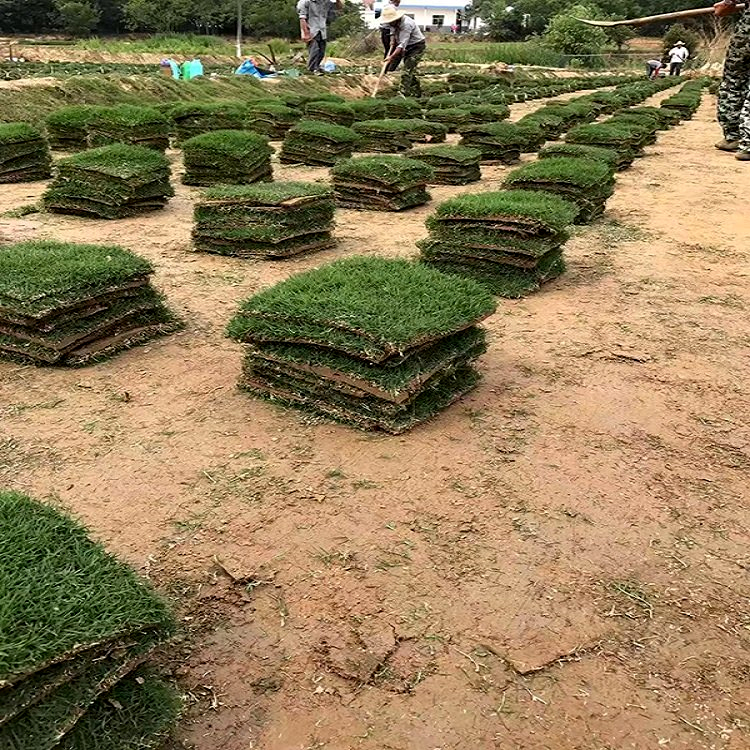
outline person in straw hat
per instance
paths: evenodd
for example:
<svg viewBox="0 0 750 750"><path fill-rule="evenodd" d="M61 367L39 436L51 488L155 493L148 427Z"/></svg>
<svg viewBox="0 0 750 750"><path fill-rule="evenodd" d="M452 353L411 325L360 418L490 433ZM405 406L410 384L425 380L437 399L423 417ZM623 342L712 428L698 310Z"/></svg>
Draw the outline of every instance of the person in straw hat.
<svg viewBox="0 0 750 750"><path fill-rule="evenodd" d="M678 41L674 47L669 52L670 76L679 76L683 65L689 56L689 51L683 41Z"/></svg>
<svg viewBox="0 0 750 750"><path fill-rule="evenodd" d="M405 14L403 10L392 5L388 5L384 9L380 18L382 24L388 24L391 29L391 51L386 60L389 64L389 68L402 58L404 67L401 82L402 93L408 97L421 97L421 88L417 72L418 66L426 51L426 44L425 37L414 20Z"/></svg>

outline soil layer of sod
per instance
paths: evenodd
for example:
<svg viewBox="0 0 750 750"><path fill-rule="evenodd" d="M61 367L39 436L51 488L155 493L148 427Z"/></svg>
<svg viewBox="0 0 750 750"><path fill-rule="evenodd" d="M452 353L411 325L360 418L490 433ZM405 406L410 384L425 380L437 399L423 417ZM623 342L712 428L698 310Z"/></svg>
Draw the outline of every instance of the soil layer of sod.
<svg viewBox="0 0 750 750"><path fill-rule="evenodd" d="M183 184L195 186L210 186L222 184L233 185L243 185L272 180L271 156L273 152L265 136L251 131L217 131L196 136L184 142L183 147L185 172L183 178Z"/></svg>
<svg viewBox="0 0 750 750"><path fill-rule="evenodd" d="M51 174L51 158L47 142L39 130L25 123L0 124L0 183L11 183L37 181L48 179Z"/></svg>
<svg viewBox="0 0 750 750"><path fill-rule="evenodd" d="M474 149L461 146L436 145L413 149L409 154L409 158L424 162L433 169L433 177L431 182L435 184L458 185L479 181L481 177L480 163L481 153L478 149Z"/></svg>
<svg viewBox="0 0 750 750"><path fill-rule="evenodd" d="M312 183L277 182L250 186L222 186L205 191L195 207L193 237L196 250L246 258L283 258L330 248L336 243L331 234L334 224L335 207L331 187Z"/></svg>
<svg viewBox="0 0 750 750"><path fill-rule="evenodd" d="M16 750L50 750L61 747L77 750L121 747L113 727L132 728L142 747L153 746L167 734L179 714L179 701L171 688L149 676L126 679L149 656L155 647L173 634L176 625L166 603L128 567L111 556L89 537L85 529L66 514L18 493L0 492L0 642L0 747ZM160 696L163 706L146 705L145 696Z"/></svg>
<svg viewBox="0 0 750 750"><path fill-rule="evenodd" d="M484 332L475 325L495 309L490 295L474 282L454 279L409 261L362 257L343 260L296 276L246 301L228 329L231 336L248 345L240 386L253 394L291 405L307 408L360 427L399 433L436 414L474 386L479 376L470 364L485 350Z"/></svg>
<svg viewBox="0 0 750 750"><path fill-rule="evenodd" d="M114 246L79 245L53 242L27 242L6 247L0 255L0 355L37 364L74 365L86 364L179 328L180 323L165 306L161 296L150 286L149 279L153 269L149 263L124 249Z"/></svg>
<svg viewBox="0 0 750 750"><path fill-rule="evenodd" d="M334 167L332 171L333 184L337 204L343 207L367 210L398 211L424 204L431 199L425 187L435 178L432 168L423 162L398 156L378 156L358 157L339 162Z"/></svg>

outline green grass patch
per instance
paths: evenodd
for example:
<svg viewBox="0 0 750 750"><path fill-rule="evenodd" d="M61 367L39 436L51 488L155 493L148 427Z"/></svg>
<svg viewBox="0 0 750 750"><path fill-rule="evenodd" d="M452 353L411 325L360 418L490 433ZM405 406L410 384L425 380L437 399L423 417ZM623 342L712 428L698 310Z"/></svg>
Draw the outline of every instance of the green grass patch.
<svg viewBox="0 0 750 750"><path fill-rule="evenodd" d="M166 117L156 109L123 104L113 107L98 107L91 111L88 119L87 130L88 143L92 147L121 143L143 146L163 151L169 146L169 123Z"/></svg>
<svg viewBox="0 0 750 750"><path fill-rule="evenodd" d="M360 137L358 133L347 127L326 122L311 120L303 120L288 131L284 139L280 156L282 163L301 163L316 166L331 166L341 159L349 158L360 143Z"/></svg>
<svg viewBox="0 0 750 750"><path fill-rule="evenodd" d="M185 173L183 177L183 184L205 186L224 184L249 184L261 181L270 181L272 177L271 156L273 152L264 136L250 131L215 131L190 138L183 143Z"/></svg>

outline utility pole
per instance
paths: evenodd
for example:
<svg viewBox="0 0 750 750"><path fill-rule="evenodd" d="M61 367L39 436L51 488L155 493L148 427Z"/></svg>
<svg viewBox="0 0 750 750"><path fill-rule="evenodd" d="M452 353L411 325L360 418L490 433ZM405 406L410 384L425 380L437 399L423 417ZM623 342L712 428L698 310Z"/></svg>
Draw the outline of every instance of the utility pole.
<svg viewBox="0 0 750 750"><path fill-rule="evenodd" d="M237 18L236 41L236 55L238 59L242 59L243 28L242 9L243 0L237 0Z"/></svg>

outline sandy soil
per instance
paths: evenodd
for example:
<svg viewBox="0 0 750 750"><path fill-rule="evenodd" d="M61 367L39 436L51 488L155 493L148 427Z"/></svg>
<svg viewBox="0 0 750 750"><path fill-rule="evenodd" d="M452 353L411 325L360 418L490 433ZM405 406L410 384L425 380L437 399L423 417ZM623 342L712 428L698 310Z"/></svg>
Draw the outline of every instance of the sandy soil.
<svg viewBox="0 0 750 750"><path fill-rule="evenodd" d="M577 231L566 251L569 273L527 300L502 301L487 325L491 341L479 390L434 421L402 437L371 435L257 402L236 391L242 350L222 334L239 300L298 271L355 253L412 256L430 206L401 215L339 212L339 248L296 262L254 264L190 252L191 189L181 187L167 210L141 219L102 223L52 216L0 219L0 238L41 237L122 243L157 263L156 283L188 322L186 331L85 370L42 370L0 363L0 483L61 502L79 514L100 537L179 601L187 632L174 664L191 706L180 737L199 750L466 750L729 749L750 748L750 637L747 477L750 461L747 388L750 225L747 218L748 166L711 148L718 134L709 97L694 120L666 133L619 181L603 221ZM0 212L34 202L44 187L35 183L1 190ZM327 178L326 170L278 168L277 177ZM487 168L481 190L495 188L506 169ZM435 188L435 202L458 190Z"/></svg>

